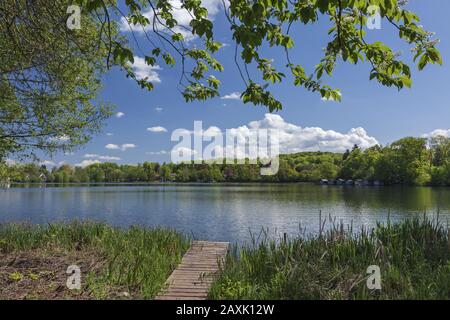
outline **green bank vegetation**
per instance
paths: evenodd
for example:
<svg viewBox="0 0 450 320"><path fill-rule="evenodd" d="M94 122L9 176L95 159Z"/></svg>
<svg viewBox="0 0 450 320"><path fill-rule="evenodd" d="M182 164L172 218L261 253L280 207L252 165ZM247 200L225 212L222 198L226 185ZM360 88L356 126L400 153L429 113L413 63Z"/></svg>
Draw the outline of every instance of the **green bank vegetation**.
<svg viewBox="0 0 450 320"><path fill-rule="evenodd" d="M239 247L235 246L229 253L222 272L210 291L210 298L215 299L393 299L450 299L450 241L448 228L434 221L414 219L397 224L379 225L372 230L363 230L355 235L341 225L335 225L328 231L314 237L301 237L276 241L263 239L262 243ZM372 265L379 265L381 273L381 290L368 290L366 283L368 277L367 268Z"/></svg>
<svg viewBox="0 0 450 320"><path fill-rule="evenodd" d="M172 182L316 182L322 179L346 179L374 181L378 180L388 185L402 184L407 185L450 185L450 138L441 136L428 139L407 137L384 147L376 146L363 150L356 146L344 153L314 152L305 152L280 156L280 167L278 173L273 176L260 176L260 165L250 164L241 165L217 163L213 164L182 164L166 163L162 164L147 162L137 165L121 165L114 163L104 163L94 164L83 168L66 165L54 168L50 171L44 166L36 164L18 164L7 167L3 165L3 174L9 177L10 181L24 182L88 183L117 182L153 182L157 181Z"/></svg>
<svg viewBox="0 0 450 320"><path fill-rule="evenodd" d="M0 298L64 298L68 297L89 298L152 298L158 293L168 276L181 260L182 255L190 247L190 240L174 231L160 228L150 229L142 227L131 227L127 229L115 228L102 223L84 222L74 222L69 224L30 225L20 224L10 224L0 225ZM71 291L66 288L67 266L80 264L82 275L82 290Z"/></svg>
<svg viewBox="0 0 450 320"><path fill-rule="evenodd" d="M323 231L314 236L301 235L293 238L269 239L263 231L251 244L235 245L229 251L221 272L210 290L210 299L450 299L450 240L448 227L428 218L413 219L398 223L379 224L373 229L363 229L354 234L351 227L335 224L333 219L327 218L332 227L327 228L326 222L321 223ZM0 226L0 299L68 298L85 299L123 299L152 298L159 292L170 273L177 265L190 245L190 241L179 233L169 230L135 227L121 229L98 223L73 222L69 224L32 225L8 224ZM82 290L70 290L66 289L67 267L74 264L80 266L82 273ZM369 290L366 285L368 266L379 265L381 273L381 290Z"/></svg>

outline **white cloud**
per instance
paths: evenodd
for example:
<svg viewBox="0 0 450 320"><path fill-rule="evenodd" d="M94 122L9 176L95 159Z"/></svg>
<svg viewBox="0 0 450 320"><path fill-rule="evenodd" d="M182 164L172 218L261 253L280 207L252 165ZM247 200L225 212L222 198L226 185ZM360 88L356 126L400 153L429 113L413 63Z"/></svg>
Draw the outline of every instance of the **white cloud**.
<svg viewBox="0 0 450 320"><path fill-rule="evenodd" d="M113 136L113 133L106 133L107 136Z"/></svg>
<svg viewBox="0 0 450 320"><path fill-rule="evenodd" d="M128 144L123 144L121 145L121 149L122 151L126 151L127 149L131 149L136 147L136 145L135 144L127 143Z"/></svg>
<svg viewBox="0 0 450 320"><path fill-rule="evenodd" d="M164 111L163 110L163 108L161 107L157 107L156 106L155 111L160 112Z"/></svg>
<svg viewBox="0 0 450 320"><path fill-rule="evenodd" d="M273 114L266 114L263 120L253 121L240 127L227 129L229 134L237 139L238 143L237 147L216 145L213 151L213 158L222 158L224 154L228 157L243 158L248 156L248 141L257 140L258 129L267 129L269 134L274 131L278 133L279 147L279 153L284 154L311 151L345 152L345 150L350 149L356 144L363 149L379 144L375 138L368 135L362 127L352 128L347 133L342 133L332 130L326 130L319 127L302 127L285 121L281 116ZM207 129L202 131L204 136L212 136L223 134L223 141L226 142L225 131L221 132L219 128L211 126ZM188 148L183 148L179 149L174 149L172 155L178 156L177 153L182 152L179 156L188 157L195 154ZM195 133L184 129L187 136Z"/></svg>
<svg viewBox="0 0 450 320"><path fill-rule="evenodd" d="M187 42L188 41L195 39L190 30L190 23L192 19L192 14L182 8L182 2L179 0L169 0L169 3L175 8L172 12L173 17L179 24L173 30L174 32L181 33ZM120 30L126 32L132 31L137 33L152 32L153 26L153 19L154 15L153 10L150 9L142 14L150 21L150 24L144 27L140 25L134 25L128 22L126 18L122 17L120 21ZM202 0L202 6L208 10L208 17L211 21L219 12L223 5L221 0ZM155 26L160 32L169 33L169 31L160 23L156 20ZM160 20L165 21L160 16Z"/></svg>
<svg viewBox="0 0 450 320"><path fill-rule="evenodd" d="M343 152L347 149L351 149L355 144L364 149L379 144L375 138L367 135L366 131L362 127L352 128L346 133L342 133L331 130L325 130L319 127L302 127L286 122L281 116L273 114L266 114L264 120L250 122L247 126L243 126L235 130L240 131L251 129L277 129L279 133L280 149L280 153L291 153L307 151L320 151Z"/></svg>
<svg viewBox="0 0 450 320"><path fill-rule="evenodd" d="M77 167L83 167L83 168L93 164L95 164L102 163L98 160L95 160L89 159L88 160L84 160L81 162L74 165Z"/></svg>
<svg viewBox="0 0 450 320"><path fill-rule="evenodd" d="M55 162L48 160L44 160L40 162L39 161L39 165L49 166L51 167L55 166Z"/></svg>
<svg viewBox="0 0 450 320"><path fill-rule="evenodd" d="M213 137L218 135L222 132L219 128L215 126L211 126L206 130L203 131L203 136L208 137Z"/></svg>
<svg viewBox="0 0 450 320"><path fill-rule="evenodd" d="M119 145L115 144L108 144L104 147L107 149L112 150L119 150L126 151L128 149L134 148L137 146L134 144L128 143L126 144Z"/></svg>
<svg viewBox="0 0 450 320"><path fill-rule="evenodd" d="M241 93L239 92L233 92L231 93L223 96L219 99L226 100L241 100Z"/></svg>
<svg viewBox="0 0 450 320"><path fill-rule="evenodd" d="M158 73L157 74L157 70L161 70L161 68L157 65L153 66L149 65L145 62L145 59L137 56L134 56L134 63L130 64L138 80L145 80L149 82L159 83L162 81L161 80Z"/></svg>
<svg viewBox="0 0 450 320"><path fill-rule="evenodd" d="M147 131L155 133L158 133L167 132L167 129L161 126L154 126L156 127L151 127L147 128Z"/></svg>
<svg viewBox="0 0 450 320"><path fill-rule="evenodd" d="M450 139L450 129L437 129L429 133L422 135L422 137L427 138L435 137L440 136L449 137Z"/></svg>
<svg viewBox="0 0 450 320"><path fill-rule="evenodd" d="M120 147L118 145L114 144L108 144L104 147L107 149L114 150L120 149Z"/></svg>
<svg viewBox="0 0 450 320"><path fill-rule="evenodd" d="M82 157L89 158L96 158L99 156L96 154L84 154L84 156Z"/></svg>
<svg viewBox="0 0 450 320"><path fill-rule="evenodd" d="M121 112L117 112L116 115L117 118L121 118L121 117L125 116L125 113Z"/></svg>
<svg viewBox="0 0 450 320"><path fill-rule="evenodd" d="M151 152L146 152L147 155L164 155L168 153L166 150L159 150L161 151Z"/></svg>
<svg viewBox="0 0 450 320"><path fill-rule="evenodd" d="M84 157L86 158L90 158L102 160L107 161L120 161L121 159L122 158L111 156L106 156L94 154L85 154Z"/></svg>

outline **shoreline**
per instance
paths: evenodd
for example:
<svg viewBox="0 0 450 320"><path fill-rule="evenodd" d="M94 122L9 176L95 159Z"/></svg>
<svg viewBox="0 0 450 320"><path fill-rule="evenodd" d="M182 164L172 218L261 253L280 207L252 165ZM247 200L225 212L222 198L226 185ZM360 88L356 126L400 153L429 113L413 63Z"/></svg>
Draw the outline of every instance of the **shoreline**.
<svg viewBox="0 0 450 320"><path fill-rule="evenodd" d="M340 185L336 184L328 185L320 184L320 182L310 182L306 181L290 182L267 182L262 181L258 182L95 182L91 183L89 182L79 183L75 182L63 183L49 183L27 182L11 182L9 188L0 188L0 189L10 189L26 187L80 187L119 186L200 186L241 186L251 185L260 186L267 185L272 186L281 185L279 186L288 185L315 185L323 187L348 188L380 189L385 188L433 188L446 189L450 187L450 186L436 185L406 185L402 184L388 185L348 185L344 184Z"/></svg>

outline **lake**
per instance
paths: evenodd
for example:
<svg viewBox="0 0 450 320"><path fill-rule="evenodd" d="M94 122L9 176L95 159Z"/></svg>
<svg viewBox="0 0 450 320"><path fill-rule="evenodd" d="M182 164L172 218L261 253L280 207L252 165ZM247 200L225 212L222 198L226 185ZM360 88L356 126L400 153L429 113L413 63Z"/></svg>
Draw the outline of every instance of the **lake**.
<svg viewBox="0 0 450 320"><path fill-rule="evenodd" d="M392 221L396 221L422 215L426 211L429 216L436 216L438 210L440 219L444 221L450 220L450 188L406 187L358 187L324 186L309 184L248 184L214 185L133 185L46 187L25 187L0 190L0 222L23 222L42 223L83 219L102 221L121 226L138 225L171 227L191 235L195 238L220 241L242 242L250 240L251 231L256 234L264 228L268 228L270 236L274 236L285 232L291 235L299 234L300 230L309 234L317 233L319 229L319 210L324 218L331 214L337 220L355 226L373 226L378 221L387 221L389 214Z"/></svg>

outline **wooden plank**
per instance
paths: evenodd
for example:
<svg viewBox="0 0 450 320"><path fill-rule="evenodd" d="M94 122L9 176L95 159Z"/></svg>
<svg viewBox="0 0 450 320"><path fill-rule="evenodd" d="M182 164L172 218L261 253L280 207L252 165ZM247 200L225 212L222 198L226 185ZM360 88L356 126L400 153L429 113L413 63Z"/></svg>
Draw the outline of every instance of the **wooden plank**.
<svg viewBox="0 0 450 320"><path fill-rule="evenodd" d="M164 288L155 299L160 300L205 300L208 295L209 289L219 269L219 265L225 261L225 257L228 250L229 243L224 242L194 241L191 247L183 257L181 263L172 273L167 280Z"/></svg>

